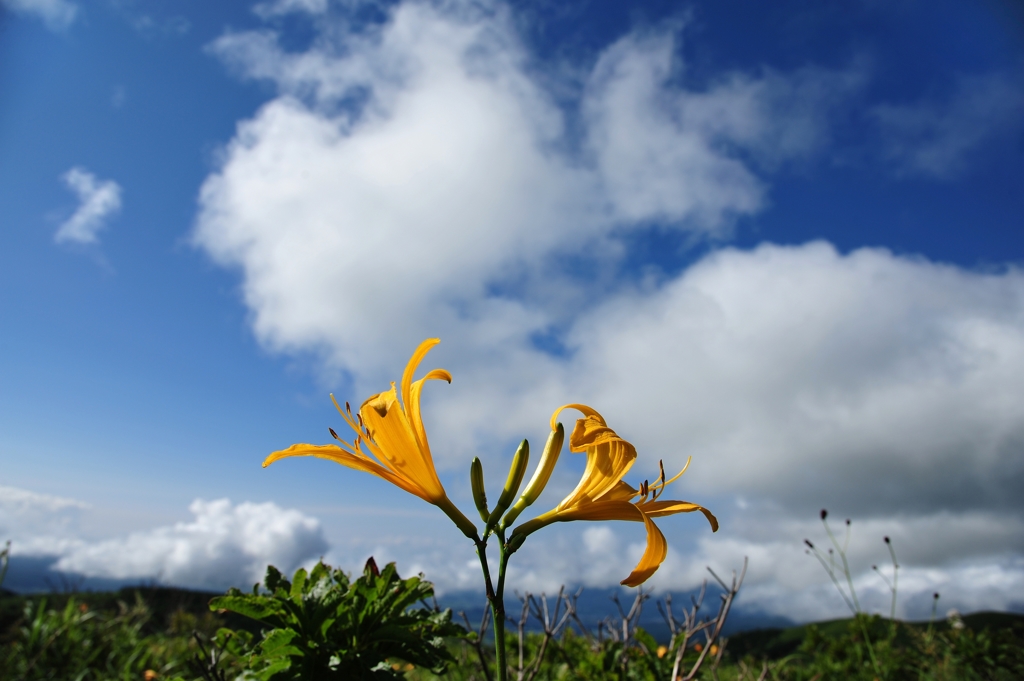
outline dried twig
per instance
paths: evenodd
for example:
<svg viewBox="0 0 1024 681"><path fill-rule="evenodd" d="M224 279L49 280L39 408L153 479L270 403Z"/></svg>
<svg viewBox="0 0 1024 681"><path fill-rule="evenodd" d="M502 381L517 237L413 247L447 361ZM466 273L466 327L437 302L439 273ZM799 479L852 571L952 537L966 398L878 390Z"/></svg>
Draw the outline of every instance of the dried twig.
<svg viewBox="0 0 1024 681"><path fill-rule="evenodd" d="M485 606L479 627L476 632L478 634L472 642L472 644L477 653L484 677L485 681L492 681L491 675L484 648L483 642L489 626L490 616L490 609ZM474 629L467 616L464 610L459 613L466 625L466 628L471 631Z"/></svg>
<svg viewBox="0 0 1024 681"><path fill-rule="evenodd" d="M695 678L706 658L719 638L734 600L744 580L749 560L745 557L741 573L737 576L734 570L731 585L727 585L709 566L708 571L725 591L721 596L722 601L716 619L697 623L696 616L705 591L703 586L700 595L700 600L694 598L694 606L689 613L684 614L684 621L686 628L682 631L683 639L677 648L671 678L683 681L690 681ZM704 632L706 641L691 669L685 676L680 676L680 669L688 638L698 632ZM716 661L713 668L716 670L722 654L722 645L716 648Z"/></svg>
<svg viewBox="0 0 1024 681"><path fill-rule="evenodd" d="M517 672L517 681L532 681L539 672L549 645L554 640L561 634L568 623L576 617L576 601L582 592L582 588L572 597L565 594L563 585L554 601L553 609L549 607L547 596L543 592L539 598L527 592L520 599L523 605L520 618L516 621L509 618L517 627L519 639L519 662ZM540 623L542 630L542 639L537 652L530 664L525 664L525 627L531 615Z"/></svg>

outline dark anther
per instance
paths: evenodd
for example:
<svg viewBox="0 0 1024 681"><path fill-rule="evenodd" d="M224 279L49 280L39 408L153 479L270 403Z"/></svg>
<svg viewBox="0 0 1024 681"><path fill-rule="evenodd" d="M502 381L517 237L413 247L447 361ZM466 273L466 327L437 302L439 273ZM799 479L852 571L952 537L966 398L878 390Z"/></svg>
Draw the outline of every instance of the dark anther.
<svg viewBox="0 0 1024 681"><path fill-rule="evenodd" d="M889 536L885 536L884 538L884 542L887 544L891 543L890 542L890 538Z"/></svg>
<svg viewBox="0 0 1024 681"><path fill-rule="evenodd" d="M337 434L333 429L329 427L329 431L334 439L335 439L340 441L340 437Z"/></svg>
<svg viewBox="0 0 1024 681"><path fill-rule="evenodd" d="M812 542L808 539L805 539L804 541L807 546L812 549L814 548L814 546Z"/></svg>
<svg viewBox="0 0 1024 681"><path fill-rule="evenodd" d="M876 571L878 570L877 565L872 565L872 569Z"/></svg>
<svg viewBox="0 0 1024 681"><path fill-rule="evenodd" d="M851 523L851 520L847 518L845 522L848 527Z"/></svg>
<svg viewBox="0 0 1024 681"><path fill-rule="evenodd" d="M933 595L933 599L938 600L940 596L941 595L937 592L936 591Z"/></svg>
<svg viewBox="0 0 1024 681"><path fill-rule="evenodd" d="M351 415L351 410L350 405L348 401L346 401L346 409L347 413Z"/></svg>
<svg viewBox="0 0 1024 681"><path fill-rule="evenodd" d="M826 519L828 513L826 509L822 509L820 513L820 516L822 520Z"/></svg>

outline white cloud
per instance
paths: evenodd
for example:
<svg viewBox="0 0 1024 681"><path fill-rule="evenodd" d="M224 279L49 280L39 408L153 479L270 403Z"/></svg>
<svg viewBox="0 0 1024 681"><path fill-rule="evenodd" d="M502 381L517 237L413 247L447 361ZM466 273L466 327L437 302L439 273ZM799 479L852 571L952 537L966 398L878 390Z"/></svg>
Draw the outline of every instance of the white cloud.
<svg viewBox="0 0 1024 681"><path fill-rule="evenodd" d="M65 173L62 177L68 187L77 194L80 203L73 215L60 226L54 237L57 243L72 242L84 244L95 243L97 239L97 234L105 225L105 221L121 209L121 187L112 180L100 180L93 174L81 167L74 167Z"/></svg>
<svg viewBox="0 0 1024 681"><path fill-rule="evenodd" d="M314 15L326 12L328 7L328 0L269 0L257 4L253 7L253 11L262 18L268 18L293 13L303 12Z"/></svg>
<svg viewBox="0 0 1024 681"><path fill-rule="evenodd" d="M324 554L327 548L319 521L294 509L283 509L272 503L242 503L234 506L226 499L211 501L196 500L188 507L195 520L93 543L83 542L64 551L53 569L97 577L124 579L156 579L162 583L200 588L222 589L231 585L245 587L262 580L267 565L271 564L288 573L304 562Z"/></svg>
<svg viewBox="0 0 1024 681"><path fill-rule="evenodd" d="M589 150L594 155L617 214L624 221L694 221L694 226L714 232L721 229L726 216L754 213L762 207L764 186L742 154L729 154L723 150L738 149L769 167L790 159L804 157L821 147L827 138L826 117L830 109L860 87L864 76L859 68L842 73L809 67L787 75L768 69L758 76L732 72L706 91L690 91L671 84L683 69L675 60L677 35L667 32L648 34L631 33L604 51L593 70L582 106L588 129Z"/></svg>
<svg viewBox="0 0 1024 681"><path fill-rule="evenodd" d="M28 513L40 512L45 513L52 513L62 511L66 509L82 509L89 508L89 504L72 499L39 493L28 490L6 486L0 486L0 512L18 516Z"/></svg>
<svg viewBox="0 0 1024 681"><path fill-rule="evenodd" d="M357 34L326 30L306 52L286 53L271 32L228 33L210 48L244 76L272 80L281 93L243 123L202 190L194 241L222 265L238 268L258 339L276 352L321 352L327 368L349 372L355 399L386 387L424 336L445 339L428 362L453 370L455 384L431 389L424 407L438 466L461 473L452 495L459 497L466 460L480 453L491 480L498 478L499 447L526 435L536 443L554 406L577 400L594 405L642 452L631 482L654 476L658 457L677 469L691 453L694 467L670 494L709 505L721 515L724 530L712 537L700 518L663 521L675 552L657 578L667 589L695 584L706 561L727 570L752 556L751 602L784 614L809 613L818 595L792 596L805 584L829 585L800 547L812 517L825 504L898 538L921 589L995 565L978 584L1019 581L1024 465L1024 276L1017 270L982 273L870 248L840 255L829 243L719 250L672 277L660 272L638 282L623 276L623 234L655 223L699 237L726 235L732 220L764 205L768 169L812 154L828 140L828 111L861 84L860 71L727 74L699 92L685 86L671 33L633 33L606 49L584 80L575 121L539 81L504 9L403 3L386 24ZM547 531L517 555L517 584L537 590L576 580L602 587L624 577L642 552L642 529L586 526ZM472 554L452 562L458 548L397 543L381 549L449 589L478 585ZM537 507L546 508L575 484L570 454ZM996 603L995 591L966 585L962 602ZM544 353L533 343L534 334L552 334L566 352Z"/></svg>
<svg viewBox="0 0 1024 681"><path fill-rule="evenodd" d="M17 13L34 14L44 21L49 29L56 31L66 30L73 22L78 12L78 5L67 0L0 0L0 4Z"/></svg>
<svg viewBox="0 0 1024 681"><path fill-rule="evenodd" d="M1019 585L1024 584L1024 560L1016 549L1024 538L1024 524L1016 518L1008 522L996 514L970 513L963 517L940 513L923 516L899 516L854 523L848 554L858 599L864 611L888 614L892 596L872 565L891 578L891 558L881 538L891 535L900 564L897 617L913 619L928 618L934 592L941 592L943 608L955 607L963 611L1021 609ZM658 594L688 592L710 577L707 566L725 579L749 557L749 569L737 605L746 611L785 616L800 622L847 616L846 604L817 560L805 552L804 537L827 549L830 545L817 518L796 521L785 514L762 512L727 516L722 532L712 535L700 516L665 518L658 521L669 541L669 556L646 586ZM572 523L552 526L531 536L509 562L507 592L555 593L561 585L599 589L617 585L635 566L644 549L644 529L639 523ZM390 527L388 544L374 543L371 537L356 550L332 551L327 560L357 571L367 556L374 555L379 563L395 560L403 573L423 572L443 596L454 591L482 592L482 578L472 545L454 532L425 541ZM832 523L842 543L842 518ZM940 543L954 548L944 551Z"/></svg>
<svg viewBox="0 0 1024 681"><path fill-rule="evenodd" d="M0 543L8 540L12 541L12 552L17 555L56 555L81 542L75 537L80 528L80 515L91 508L89 504L80 501L8 486L0 486Z"/></svg>
<svg viewBox="0 0 1024 681"><path fill-rule="evenodd" d="M861 249L844 256L821 242L797 247L762 246L752 251L724 250L709 256L662 286L621 293L577 320L567 340L575 352L565 380L584 401L602 405L610 421L646 452L678 468L691 453L696 459L687 484L711 492L771 500L782 507L808 512L825 503L844 507L853 515L940 509L1008 509L1024 512L1017 490L1024 482L1024 397L1018 387L1024 379L1024 273L1013 269L990 275L895 255L880 249Z"/></svg>
<svg viewBox="0 0 1024 681"><path fill-rule="evenodd" d="M885 104L874 107L871 113L880 127L886 147L885 153L899 173L907 175L915 174L947 179L963 172L975 154L987 143L1020 130L1024 114L1024 87L1019 80L998 73L981 76L964 76L958 79L955 88L948 101L928 101L910 104Z"/></svg>
<svg viewBox="0 0 1024 681"><path fill-rule="evenodd" d="M751 212L761 204L761 182L731 153L737 149L763 150L779 131L774 114L784 101L801 99L781 86L785 78L736 78L697 94L665 81L662 64L672 56L670 33L619 42L600 59L581 102L589 122L586 152L570 153L564 113L531 75L527 57L502 6L479 12L455 2L444 8L408 2L396 7L386 25L356 34L324 33L307 52L284 53L270 32L230 33L210 47L243 76L273 80L283 93L245 122L226 150L222 166L203 186L195 241L220 263L241 268L257 335L269 347L283 351L320 349L338 366L379 368L397 361L426 329L471 327L466 335L486 330L489 341L515 337L515 343L562 318L564 308L580 306L582 290L560 275L559 255L580 253L611 274L622 245L609 239L614 230L644 227L651 219L669 219L676 227L703 233L725 230L733 216ZM616 74L624 69L642 74L647 84L639 102ZM776 155L791 156L814 147L809 136L796 132ZM488 294L505 285L523 286L539 299L526 302ZM659 185L644 196L630 192L633 175L647 177L655 171ZM682 122L668 121L657 108L664 97L689 112ZM640 156L630 156L621 140L644 140ZM725 110L734 111L728 123L711 124ZM711 128L715 139L706 142L703 130Z"/></svg>

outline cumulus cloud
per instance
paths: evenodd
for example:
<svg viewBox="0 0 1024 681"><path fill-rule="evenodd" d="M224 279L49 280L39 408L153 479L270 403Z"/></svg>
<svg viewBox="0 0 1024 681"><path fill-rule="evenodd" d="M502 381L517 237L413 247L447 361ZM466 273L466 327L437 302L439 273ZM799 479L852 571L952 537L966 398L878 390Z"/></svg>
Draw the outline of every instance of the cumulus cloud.
<svg viewBox="0 0 1024 681"><path fill-rule="evenodd" d="M979 585L1020 580L1024 425L1024 276L1014 268L983 273L871 248L841 254L828 243L716 250L678 273L626 278L624 235L656 225L701 239L727 236L732 220L763 208L771 169L812 155L829 140L829 112L863 82L858 70L728 73L699 90L686 85L673 31L632 32L607 48L587 70L576 100L567 106L542 84L502 5L405 3L395 7L385 23L355 32L345 26L325 31L303 52L286 52L273 32L227 33L210 48L243 77L271 80L280 92L244 122L202 189L194 242L220 264L238 269L257 338L276 352L320 352L326 368L345 370L356 398L385 388L423 337L443 336L430 361L454 371L454 385L433 387L424 407L439 468L462 471L469 456L480 453L489 472L499 465L498 447L522 437L543 438L551 409L567 402L593 403L642 454L630 483L655 475L658 458L677 470L691 453L695 464L670 495L715 506L724 528L714 537L695 520L665 519L674 552L657 578L665 589L692 586L706 562L727 570L751 555L751 600L778 612L810 613L815 601L785 600L786 591L828 581L800 548L818 508L825 504L906 542L908 570L921 570L920 589L995 565ZM642 529L590 526L548 532L517 553L517 574L527 588L576 580L602 587L624 577L643 550ZM471 558L452 564L453 547L393 546L383 548L449 588L478 584ZM545 496L556 500L576 483L568 455ZM997 603L996 589L968 586L964 602ZM869 548L857 549L858 578L870 579Z"/></svg>
<svg viewBox="0 0 1024 681"><path fill-rule="evenodd" d="M284 571L294 570L299 564L324 554L327 548L319 521L294 509L283 509L272 503L241 503L233 506L227 499L210 501L196 500L188 508L195 517L192 521L132 534L126 537L78 545L65 552L52 568L88 576L124 579L155 579L162 583L200 588L220 589L230 586L244 587L262 580L267 565L272 564Z"/></svg>
<svg viewBox="0 0 1024 681"><path fill-rule="evenodd" d="M727 249L710 255L660 287L620 293L577 321L568 339L576 352L568 369L577 390L606 409L611 422L629 424L636 445L679 467L690 453L702 463L687 474L703 489L769 499L783 507L810 513L825 499L859 514L952 508L1024 510L1017 490L1024 481L1024 398L1017 387L1024 378L1024 274L1014 268L1001 273L979 273L893 254L881 249L860 249L843 256L826 242L794 247L763 245L751 251Z"/></svg>
<svg viewBox="0 0 1024 681"><path fill-rule="evenodd" d="M225 499L211 501L197 500L188 507L194 518L190 521L133 533L123 537L96 541L82 538L79 526L80 516L91 512L91 506L79 501L17 488L0 486L0 540L12 539L12 550L16 557L34 556L57 558L50 569L84 576L128 580L156 580L163 583L196 588L222 589L231 585L244 587L262 579L268 563L287 571L325 554L328 549L319 520L294 509L284 509L272 503L242 503L235 505Z"/></svg>
<svg viewBox="0 0 1024 681"><path fill-rule="evenodd" d="M48 28L54 31L64 31L73 23L78 11L78 5L67 0L0 0L0 4L14 12L35 15L44 21Z"/></svg>
<svg viewBox="0 0 1024 681"><path fill-rule="evenodd" d="M985 144L1020 130L1024 111L1024 88L1018 79L1001 74L989 74L980 76L961 76L948 99L905 104L884 104L874 107L871 113L880 128L886 146L885 153L898 172L905 175L922 175L946 180L961 173Z"/></svg>
<svg viewBox="0 0 1024 681"><path fill-rule="evenodd" d="M594 157L617 216L628 223L654 219L672 222L681 221L713 231L723 226L723 216L754 213L762 207L764 187L749 160L771 166L795 158L803 158L823 146L828 137L827 114L838 103L847 100L861 85L864 77L860 67L841 72L809 67L786 75L767 68L760 74L730 73L704 92L689 90L671 84L682 69L675 58L678 35L670 32L631 33L604 51L595 65L582 106L588 131L588 146ZM743 150L743 154L726 153L729 148Z"/></svg>
<svg viewBox="0 0 1024 681"><path fill-rule="evenodd" d="M65 173L62 178L68 187L78 196L79 205L71 217L61 224L54 238L57 243L73 242L83 244L97 243L97 234L105 225L106 220L120 210L122 188L112 180L101 180L84 168L74 167Z"/></svg>
<svg viewBox="0 0 1024 681"><path fill-rule="evenodd" d="M495 338L541 331L562 316L560 306L578 306L581 291L565 280L556 297L550 294L560 255L587 253L596 268L607 267L622 246L610 238L614 230L640 228L649 220L665 219L677 228L706 234L726 229L733 217L754 211L762 201L762 184L732 153L737 148L763 147L780 124L760 124L790 94L774 94L783 80L734 79L696 94L665 80L663 62L672 55L671 33L636 38L609 49L596 66L580 104L589 120L586 150L571 151L564 112L530 72L529 60L504 9L476 12L456 2L447 10L425 4L399 4L384 25L351 34L324 33L307 52L285 53L271 32L228 33L210 47L243 76L274 81L282 93L245 122L226 150L223 165L203 185L195 242L222 264L243 269L245 296L261 341L280 351L320 348L338 367L368 366L400 357L424 328L461 326L469 318ZM616 72L644 72L648 85L640 102ZM668 121L657 109L659 93L690 112L680 121ZM535 290L542 303L489 294L504 285ZM720 112L742 104L729 123L716 125L713 143L700 134ZM645 196L633 195L631 172L660 183ZM803 140L787 146L787 155L807 151L813 144ZM630 157L625 139L643 140L642 149ZM381 277L382 261L391 274Z"/></svg>

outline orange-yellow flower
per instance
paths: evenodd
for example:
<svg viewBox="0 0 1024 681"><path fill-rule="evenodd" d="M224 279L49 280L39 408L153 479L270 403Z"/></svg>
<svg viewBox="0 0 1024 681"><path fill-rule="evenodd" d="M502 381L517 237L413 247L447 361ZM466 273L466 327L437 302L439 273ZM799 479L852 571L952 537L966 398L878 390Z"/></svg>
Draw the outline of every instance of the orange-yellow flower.
<svg viewBox="0 0 1024 681"><path fill-rule="evenodd" d="M552 430L556 427L556 418L563 409L572 408L582 412L586 418L578 419L570 438L570 451L587 453L587 462L583 477L575 489L552 510L516 528L511 539L526 535L554 522L578 520L622 520L644 522L647 533L647 545L641 560L628 577L620 583L627 586L636 586L644 582L656 571L667 555L667 541L652 519L677 513L699 511L705 515L715 532L718 528L718 521L710 511L696 504L682 501L662 501L658 499L665 486L680 477L687 467L670 480L665 480L664 469L653 486L644 481L639 490L621 481L637 457L635 448L609 428L601 415L587 405L569 404L556 409L551 419Z"/></svg>
<svg viewBox="0 0 1024 681"><path fill-rule="evenodd" d="M468 537L477 537L476 527L449 500L436 472L420 412L420 396L424 382L431 379L442 379L451 382L451 376L445 369L434 369L417 381L412 380L417 367L432 347L439 343L439 339L429 339L420 344L406 366L401 382L401 402L393 382L390 390L367 398L354 416L347 402L344 410L331 398L341 415L356 434L352 442L342 440L332 428L331 432L340 445L295 444L287 449L274 452L264 460L263 468L282 458L298 456L311 456L331 460L344 466L373 474L441 508Z"/></svg>

